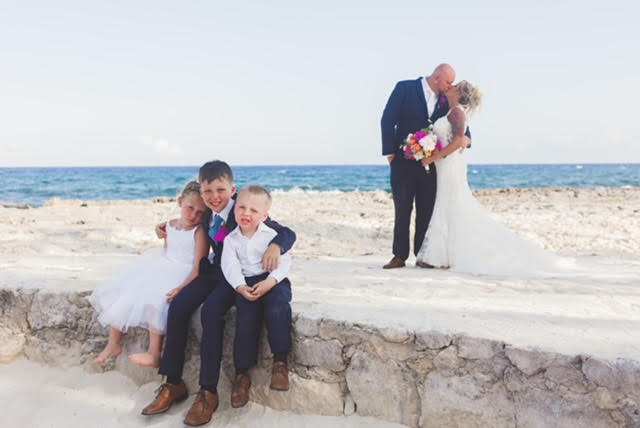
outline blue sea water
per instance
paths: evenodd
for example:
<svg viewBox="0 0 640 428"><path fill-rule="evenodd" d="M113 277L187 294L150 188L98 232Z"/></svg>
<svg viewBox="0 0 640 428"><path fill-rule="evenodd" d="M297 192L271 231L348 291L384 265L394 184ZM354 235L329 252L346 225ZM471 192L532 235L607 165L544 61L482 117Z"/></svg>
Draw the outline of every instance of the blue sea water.
<svg viewBox="0 0 640 428"><path fill-rule="evenodd" d="M11 206L16 205L39 206L53 198L90 200L149 199L156 197L175 197L185 183L197 176L198 166L188 167L79 167L57 168L0 168L0 204ZM471 189L532 188L549 188L640 187L640 164L566 164L548 165L523 164L519 165L469 165L468 177ZM251 183L260 184L272 190L351 191L355 190L368 191L381 190L390 192L389 169L386 165L366 166L241 166L233 167L238 187Z"/></svg>

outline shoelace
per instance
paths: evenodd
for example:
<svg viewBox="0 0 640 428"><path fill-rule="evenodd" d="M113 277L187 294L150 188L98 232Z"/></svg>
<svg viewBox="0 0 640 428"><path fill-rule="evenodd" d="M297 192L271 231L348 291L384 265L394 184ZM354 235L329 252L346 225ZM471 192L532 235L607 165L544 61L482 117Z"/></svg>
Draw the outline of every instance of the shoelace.
<svg viewBox="0 0 640 428"><path fill-rule="evenodd" d="M154 392L154 394L159 395L159 393L163 391L165 388L169 388L169 385L166 383L162 383Z"/></svg>
<svg viewBox="0 0 640 428"><path fill-rule="evenodd" d="M202 390L202 389L198 391L197 398L196 396L195 402L202 402L205 408L209 407L209 403L206 397L206 395L205 390Z"/></svg>

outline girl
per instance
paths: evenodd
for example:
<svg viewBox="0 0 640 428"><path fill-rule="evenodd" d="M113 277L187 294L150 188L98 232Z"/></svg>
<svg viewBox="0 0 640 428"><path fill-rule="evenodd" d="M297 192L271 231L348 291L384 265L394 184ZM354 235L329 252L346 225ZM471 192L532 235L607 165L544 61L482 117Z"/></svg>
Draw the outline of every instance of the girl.
<svg viewBox="0 0 640 428"><path fill-rule="evenodd" d="M207 208L200 195L200 184L193 181L188 183L177 199L181 210L180 218L168 221L164 249L154 249L147 252L141 257L124 269L109 282L96 288L89 299L99 315L97 319L103 326L110 325L109 339L105 348L94 361L98 365L122 353L121 336L130 327L147 327L151 336L147 353L132 354L128 357L135 363L144 366L158 367L165 331L169 304L182 289L198 276L199 270L199 261L207 255L209 247L204 231L200 226Z"/></svg>

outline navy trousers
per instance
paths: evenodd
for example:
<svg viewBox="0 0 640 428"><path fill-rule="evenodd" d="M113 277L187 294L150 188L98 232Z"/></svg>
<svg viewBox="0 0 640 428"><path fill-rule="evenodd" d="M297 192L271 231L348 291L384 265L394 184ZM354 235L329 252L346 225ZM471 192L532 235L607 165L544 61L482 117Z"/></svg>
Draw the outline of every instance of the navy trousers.
<svg viewBox="0 0 640 428"><path fill-rule="evenodd" d="M224 330L225 323L224 316L235 302L235 290L226 282L219 267L205 275L199 276L183 289L173 301L169 307L165 345L160 366L159 373L173 379L178 379L182 378L185 356L185 351L190 317L202 303L201 317L202 328L200 381L200 385L212 388L217 387L220 371Z"/></svg>
<svg viewBox="0 0 640 428"><path fill-rule="evenodd" d="M424 239L432 214L435 202L436 190L436 170L434 165L430 164L430 172L427 173L421 163L414 160L405 159L402 154L397 154L391 165L391 183L395 214L393 242L393 254L406 261L410 252L409 241L410 221L414 200L416 208L414 244L414 255L418 253Z"/></svg>
<svg viewBox="0 0 640 428"><path fill-rule="evenodd" d="M272 353L289 353L291 349L291 327L292 319L290 302L292 297L290 282L286 277L266 294L256 301L248 301L240 294L236 292L236 305L237 309L235 338L234 343L234 362L236 369L246 370L257 364L258 348L263 319L267 327L269 343ZM245 278L248 286L252 286L268 277L268 273L257 276Z"/></svg>

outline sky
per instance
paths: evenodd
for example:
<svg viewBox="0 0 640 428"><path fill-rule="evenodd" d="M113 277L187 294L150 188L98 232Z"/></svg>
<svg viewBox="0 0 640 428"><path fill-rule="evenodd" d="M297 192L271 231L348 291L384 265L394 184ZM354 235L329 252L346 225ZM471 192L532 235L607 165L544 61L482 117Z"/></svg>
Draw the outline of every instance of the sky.
<svg viewBox="0 0 640 428"><path fill-rule="evenodd" d="M485 103L470 122L474 145L468 152L469 163L640 163L640 121L638 117L640 62L640 1L464 1L450 2L404 1L180 1L0 1L0 166L53 166L198 165L210 159L223 159L234 165L381 164L380 117L395 82L427 75L443 61L455 67L457 76L481 87Z"/></svg>

